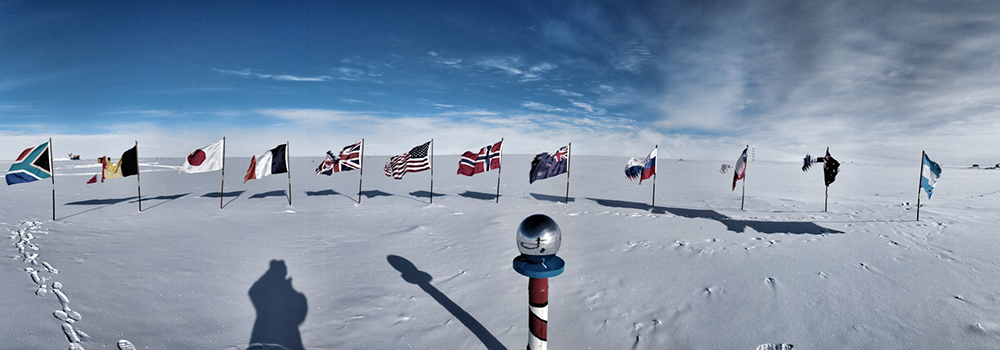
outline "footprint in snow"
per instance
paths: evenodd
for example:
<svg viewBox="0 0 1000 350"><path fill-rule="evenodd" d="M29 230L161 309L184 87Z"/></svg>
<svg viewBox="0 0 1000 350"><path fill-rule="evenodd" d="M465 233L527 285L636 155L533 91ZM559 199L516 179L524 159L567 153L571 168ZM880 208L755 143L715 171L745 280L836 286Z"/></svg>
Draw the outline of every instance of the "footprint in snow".
<svg viewBox="0 0 1000 350"><path fill-rule="evenodd" d="M127 340L119 340L117 344L119 350L136 350L135 346Z"/></svg>
<svg viewBox="0 0 1000 350"><path fill-rule="evenodd" d="M793 345L791 344L777 343L770 343L768 344L762 344L757 347L756 350L789 350L793 349Z"/></svg>

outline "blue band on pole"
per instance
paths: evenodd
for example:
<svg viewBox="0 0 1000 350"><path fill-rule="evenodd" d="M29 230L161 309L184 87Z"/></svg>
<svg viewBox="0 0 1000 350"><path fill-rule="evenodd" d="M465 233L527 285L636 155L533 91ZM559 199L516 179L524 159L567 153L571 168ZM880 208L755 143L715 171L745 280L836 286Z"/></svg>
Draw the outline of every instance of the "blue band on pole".
<svg viewBox="0 0 1000 350"><path fill-rule="evenodd" d="M545 256L543 260L541 256L532 256L520 255L512 260L513 269L524 276L531 278L549 278L559 276L564 270L565 264L564 260L557 256Z"/></svg>

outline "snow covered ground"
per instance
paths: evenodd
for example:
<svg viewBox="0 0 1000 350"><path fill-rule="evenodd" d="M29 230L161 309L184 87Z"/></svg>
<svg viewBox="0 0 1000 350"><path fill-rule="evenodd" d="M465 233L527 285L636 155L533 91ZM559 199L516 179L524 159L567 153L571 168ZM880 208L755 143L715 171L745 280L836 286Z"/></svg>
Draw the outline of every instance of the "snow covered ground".
<svg viewBox="0 0 1000 350"><path fill-rule="evenodd" d="M750 162L748 169L745 212L740 210L740 188L730 192L731 174L719 174L720 161L660 161L656 207L650 208L650 183L629 182L622 173L626 157L576 156L573 161L571 204L562 204L565 176L527 184L530 155L505 156L500 204L494 203L495 172L468 178L455 175L458 156L437 156L433 205L428 203L429 173L409 174L399 182L381 175L386 156L366 158L363 202L356 203L358 172L340 173L330 177L312 175L319 158L292 158L292 206L286 202L286 175L241 183L249 159L227 158L225 209L219 210L219 173L179 174L180 159L142 159L143 212L137 212L135 177L85 185L98 166L85 161L56 161L57 219L51 222L50 186L47 181L0 187L0 228L7 238L0 265L0 349L68 348L74 336L85 349L115 349L118 339L128 339L139 349L246 349L252 340L313 349L523 349L527 339L527 279L512 270L511 261L517 254L513 235L520 220L533 213L549 214L561 226L564 240L559 255L567 261L566 273L550 280L549 341L553 349L754 349L763 344L792 344L797 349L862 349L997 348L1000 343L999 171L946 167L932 200L924 199L920 222L914 221L919 165L853 164L844 160L838 180L830 187L830 212L823 212L822 169L803 173L795 162Z"/></svg>

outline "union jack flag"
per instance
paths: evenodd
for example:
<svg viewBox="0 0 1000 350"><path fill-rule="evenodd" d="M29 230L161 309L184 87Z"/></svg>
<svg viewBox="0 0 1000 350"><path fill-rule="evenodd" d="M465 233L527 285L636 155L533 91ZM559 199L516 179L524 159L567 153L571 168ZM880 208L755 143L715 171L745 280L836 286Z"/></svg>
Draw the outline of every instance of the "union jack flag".
<svg viewBox="0 0 1000 350"><path fill-rule="evenodd" d="M461 157L457 174L468 176L500 168L501 166L502 144L502 140L492 145L488 145L480 149L478 153L474 153L470 151L465 152Z"/></svg>
<svg viewBox="0 0 1000 350"><path fill-rule="evenodd" d="M343 148L339 155L334 155L331 151L327 151L327 158L316 168L316 175L322 174L327 175L331 175L338 172L355 170L361 168L361 152L363 145L363 141L355 144L349 145Z"/></svg>
<svg viewBox="0 0 1000 350"><path fill-rule="evenodd" d="M384 168L385 175L397 179L401 179L406 173L423 171L431 168L428 155L431 141L429 141L413 148L408 152L401 155L394 156L386 164Z"/></svg>
<svg viewBox="0 0 1000 350"><path fill-rule="evenodd" d="M563 146L556 152L551 156L555 158L556 162L560 162L565 159L568 158L568 146Z"/></svg>

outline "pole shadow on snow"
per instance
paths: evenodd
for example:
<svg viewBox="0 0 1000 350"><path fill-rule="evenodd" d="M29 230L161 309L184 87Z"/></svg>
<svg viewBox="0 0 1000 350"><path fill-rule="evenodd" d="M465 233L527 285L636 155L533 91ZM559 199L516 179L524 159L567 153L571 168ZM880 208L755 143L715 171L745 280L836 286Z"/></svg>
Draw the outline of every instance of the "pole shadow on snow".
<svg viewBox="0 0 1000 350"><path fill-rule="evenodd" d="M276 191L272 191L260 193L255 194L249 197L249 199L254 199L272 197L285 197L286 195L286 191L284 190L274 190Z"/></svg>
<svg viewBox="0 0 1000 350"><path fill-rule="evenodd" d="M221 195L226 198L230 198L223 206L223 208L231 203L244 193L247 191L243 190L237 190L239 191L226 192ZM200 197L213 198L220 198L220 192L213 192L211 193L206 193Z"/></svg>
<svg viewBox="0 0 1000 350"><path fill-rule="evenodd" d="M300 350L304 349L299 328L306 318L308 307L306 297L292 287L292 281L290 277L286 278L287 268L283 260L271 260L269 268L249 289L248 295L256 310L256 318L247 350L281 349Z"/></svg>
<svg viewBox="0 0 1000 350"><path fill-rule="evenodd" d="M408 260L402 257L394 255L388 255L386 259L393 268L400 272L404 281L418 286L448 311L473 333L488 349L502 349L506 350L506 347L497 339L476 319L430 283L433 277L427 273L416 268L414 264Z"/></svg>
<svg viewBox="0 0 1000 350"><path fill-rule="evenodd" d="M366 197L370 199L371 198L386 196L392 196L392 194L388 193L378 190L369 190L367 191L362 191L361 194Z"/></svg>
<svg viewBox="0 0 1000 350"><path fill-rule="evenodd" d="M497 193L488 193L469 191L465 191L457 195L468 198L484 200L497 200Z"/></svg>
<svg viewBox="0 0 1000 350"><path fill-rule="evenodd" d="M651 210L652 213L659 214L669 213L681 217L707 219L718 221L726 226L727 230L738 233L744 233L747 227L751 228L758 232L768 234L781 233L804 234L828 234L845 233L842 231L831 229L820 226L813 222L795 221L769 221L735 220L714 210L679 208L658 206L652 207L647 203L604 199L588 198L603 206L609 207L644 210Z"/></svg>
<svg viewBox="0 0 1000 350"><path fill-rule="evenodd" d="M154 197L144 197L143 200L160 200L162 201L154 205L143 208L143 211L146 211L170 201L186 196L190 194L190 192L186 193L173 195L160 196ZM128 203L135 203L139 201L131 201Z"/></svg>
<svg viewBox="0 0 1000 350"><path fill-rule="evenodd" d="M76 213L61 217L60 219L65 219L96 210L110 206L115 204L138 198L137 196L133 196L129 197L110 199L97 199L78 201L74 202L64 203L64 205L78 205L95 206L95 207Z"/></svg>
<svg viewBox="0 0 1000 350"><path fill-rule="evenodd" d="M529 193L534 199L539 200L557 202L561 203L566 202L566 196L556 196L543 194L533 193ZM569 202L574 202L575 198L573 197L569 197Z"/></svg>

